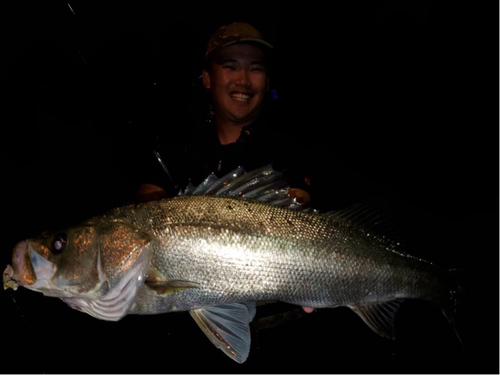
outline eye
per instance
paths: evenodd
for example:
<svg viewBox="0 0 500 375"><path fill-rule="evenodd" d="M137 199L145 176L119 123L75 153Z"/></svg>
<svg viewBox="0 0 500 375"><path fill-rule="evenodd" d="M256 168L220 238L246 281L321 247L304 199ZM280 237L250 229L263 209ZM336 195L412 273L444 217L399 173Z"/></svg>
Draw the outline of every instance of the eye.
<svg viewBox="0 0 500 375"><path fill-rule="evenodd" d="M59 233L55 235L51 245L51 250L52 252L57 254L61 253L64 249L66 245L67 241L66 233Z"/></svg>

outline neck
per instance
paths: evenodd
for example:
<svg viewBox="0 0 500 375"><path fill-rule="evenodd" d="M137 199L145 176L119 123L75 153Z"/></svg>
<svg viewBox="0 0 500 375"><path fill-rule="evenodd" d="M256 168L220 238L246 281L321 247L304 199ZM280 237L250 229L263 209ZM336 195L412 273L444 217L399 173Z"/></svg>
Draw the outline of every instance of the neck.
<svg viewBox="0 0 500 375"><path fill-rule="evenodd" d="M240 136L243 127L249 124L250 122L242 124L234 124L233 122L225 121L221 119L216 116L217 131L219 140L222 145L225 145L236 142Z"/></svg>

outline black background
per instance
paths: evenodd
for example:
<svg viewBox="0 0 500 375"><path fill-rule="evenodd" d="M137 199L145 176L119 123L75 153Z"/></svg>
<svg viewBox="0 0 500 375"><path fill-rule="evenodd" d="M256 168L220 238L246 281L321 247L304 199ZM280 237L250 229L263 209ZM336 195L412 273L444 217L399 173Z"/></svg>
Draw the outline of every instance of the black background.
<svg viewBox="0 0 500 375"><path fill-rule="evenodd" d="M456 322L466 349L462 351L449 326L436 307L413 301L404 305L398 317L397 340L393 343L374 334L348 309L321 310L290 323L255 334L248 362L239 366L214 349L186 313L151 316L128 316L118 323L103 322L73 310L60 301L25 290L1 292L3 372L127 373L210 372L322 373L383 372L498 373L498 3L426 1L309 2L300 6L281 1L227 2L108 2L101 4L78 1L42 1L1 6L2 23L0 166L3 203L2 267L10 263L11 250L17 242L44 230L87 218L130 199L138 185L134 173L141 168L141 151L159 133L174 145L190 134L189 119L198 114L201 92L199 80L206 43L214 28L235 21L251 22L276 46L272 83L280 98L271 105L276 127L295 135L301 144L293 158L307 158L318 192L317 203L327 210L368 195L380 197L396 219L401 232L415 254L464 271L467 288Z"/></svg>

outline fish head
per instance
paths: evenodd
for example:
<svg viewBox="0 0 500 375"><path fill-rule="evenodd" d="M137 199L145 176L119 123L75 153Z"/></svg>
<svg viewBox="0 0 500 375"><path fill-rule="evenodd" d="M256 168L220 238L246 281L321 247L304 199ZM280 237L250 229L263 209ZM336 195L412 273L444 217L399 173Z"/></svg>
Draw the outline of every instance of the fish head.
<svg viewBox="0 0 500 375"><path fill-rule="evenodd" d="M13 278L19 285L42 293L48 296L62 297L86 294L95 289L99 281L97 265L98 245L98 236L95 226L80 226L75 228L51 232L45 232L37 237L22 241L15 246L12 257Z"/></svg>
<svg viewBox="0 0 500 375"><path fill-rule="evenodd" d="M90 222L64 230L48 232L44 232L40 236L19 242L13 250L11 274L7 276L19 285L35 291L41 292L47 296L63 298L67 302L72 302L66 299L94 301L102 299L112 290L123 284L124 277L133 271L132 277L141 280L144 276L146 267L145 256L141 256L149 246L149 237L141 233L130 225L118 222L108 223L97 223ZM4 286L6 277L4 273Z"/></svg>

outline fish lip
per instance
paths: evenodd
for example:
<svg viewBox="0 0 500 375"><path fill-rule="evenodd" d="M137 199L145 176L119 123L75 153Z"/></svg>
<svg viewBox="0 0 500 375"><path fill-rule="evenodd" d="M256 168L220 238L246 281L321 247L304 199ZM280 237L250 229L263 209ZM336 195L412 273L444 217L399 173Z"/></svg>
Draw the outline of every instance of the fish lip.
<svg viewBox="0 0 500 375"><path fill-rule="evenodd" d="M15 281L19 285L23 286L35 284L36 280L36 274L32 266L32 265L28 248L29 245L27 239L18 243L15 247L12 257L13 275L12 273L11 279Z"/></svg>

